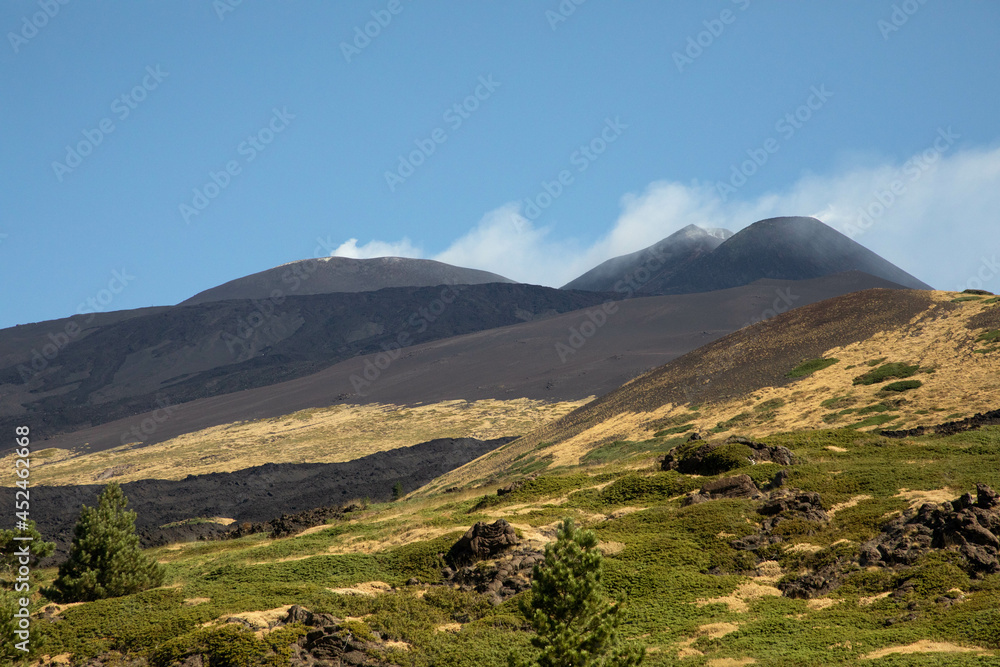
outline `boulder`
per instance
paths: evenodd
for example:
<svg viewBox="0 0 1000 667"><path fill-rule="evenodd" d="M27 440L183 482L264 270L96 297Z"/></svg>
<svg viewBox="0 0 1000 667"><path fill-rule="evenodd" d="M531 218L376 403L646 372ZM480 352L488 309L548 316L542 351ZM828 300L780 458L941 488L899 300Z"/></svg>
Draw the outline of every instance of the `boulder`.
<svg viewBox="0 0 1000 667"><path fill-rule="evenodd" d="M478 522L467 531L451 548L444 558L448 564L455 568L471 565L479 561L493 558L519 543L514 529L505 519L499 519L493 523Z"/></svg>
<svg viewBox="0 0 1000 667"><path fill-rule="evenodd" d="M791 451L782 446L769 446L741 436L732 436L723 442L707 442L700 439L690 439L683 445L674 448L667 453L661 464L662 470L674 470L687 474L713 475L726 471L718 469L718 463L712 455L718 448L736 445L743 445L748 464L771 462L780 465L791 465L795 461Z"/></svg>
<svg viewBox="0 0 1000 667"><path fill-rule="evenodd" d="M761 492L751 478L745 474L734 476L726 477L708 482L702 486L700 490L686 497L683 505L689 505L722 498L739 498L756 499L762 496Z"/></svg>

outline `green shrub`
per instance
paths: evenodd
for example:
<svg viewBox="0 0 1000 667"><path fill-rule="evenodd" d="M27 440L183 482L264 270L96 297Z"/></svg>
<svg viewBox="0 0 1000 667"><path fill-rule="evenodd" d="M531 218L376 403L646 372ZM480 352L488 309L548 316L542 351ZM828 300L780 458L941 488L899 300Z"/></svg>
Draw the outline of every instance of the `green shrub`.
<svg viewBox="0 0 1000 667"><path fill-rule="evenodd" d="M932 561L918 566L909 571L904 572L900 584L910 582L914 586L914 591L918 596L923 597L942 594L953 588L959 588L966 591L970 581L969 577L962 569L950 562L936 562Z"/></svg>
<svg viewBox="0 0 1000 667"><path fill-rule="evenodd" d="M797 378L804 377L838 363L840 359L834 358L819 358L810 360L804 362L787 373L785 377L792 378Z"/></svg>
<svg viewBox="0 0 1000 667"><path fill-rule="evenodd" d="M682 425L661 430L656 432L653 436L657 438L684 433L692 430L695 428L695 424L691 423L687 423Z"/></svg>
<svg viewBox="0 0 1000 667"><path fill-rule="evenodd" d="M750 423L754 417L753 413L743 412L724 422L718 422L716 426L711 430L714 432L721 432L729 430L737 426L741 426Z"/></svg>
<svg viewBox="0 0 1000 667"><path fill-rule="evenodd" d="M857 429L873 426L877 426L891 422L899 419L899 415L894 415L881 414L868 417L865 419L850 425L846 428Z"/></svg>
<svg viewBox="0 0 1000 667"><path fill-rule="evenodd" d="M825 400L820 403L821 407L832 409L840 409L848 407L858 402L858 398L846 395L844 396L839 396Z"/></svg>
<svg viewBox="0 0 1000 667"><path fill-rule="evenodd" d="M919 370L919 366L896 362L885 364L862 375L855 377L853 381L853 385L870 385L882 382L891 378L906 378L912 376Z"/></svg>
<svg viewBox="0 0 1000 667"><path fill-rule="evenodd" d="M891 409L891 406L884 403L877 403L857 410L853 413L860 416L876 413L882 413Z"/></svg>
<svg viewBox="0 0 1000 667"><path fill-rule="evenodd" d="M668 471L646 476L635 474L629 474L619 479L604 489L600 496L601 502L606 505L621 505L639 501L664 500L671 497L683 494L700 486L697 481L674 471Z"/></svg>
<svg viewBox="0 0 1000 667"><path fill-rule="evenodd" d="M901 392L921 387L922 386L922 382L918 380L905 380L891 383L883 387L880 391L889 392Z"/></svg>
<svg viewBox="0 0 1000 667"><path fill-rule="evenodd" d="M708 453L704 458L704 472L710 475L722 473L751 465L753 451L746 445L735 443L729 443L720 446Z"/></svg>

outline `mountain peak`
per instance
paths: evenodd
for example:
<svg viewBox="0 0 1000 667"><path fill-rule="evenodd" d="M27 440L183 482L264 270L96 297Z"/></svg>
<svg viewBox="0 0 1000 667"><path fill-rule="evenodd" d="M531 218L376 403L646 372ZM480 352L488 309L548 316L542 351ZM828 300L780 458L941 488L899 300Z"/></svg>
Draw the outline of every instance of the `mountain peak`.
<svg viewBox="0 0 1000 667"><path fill-rule="evenodd" d="M382 257L361 259L333 256L314 259L297 260L230 281L197 294L181 303L185 305L233 299L270 299L276 290L283 294L307 295L328 293L373 291L389 287L421 287L441 285L500 283L516 283L508 278L490 272L454 266L433 260L398 257Z"/></svg>

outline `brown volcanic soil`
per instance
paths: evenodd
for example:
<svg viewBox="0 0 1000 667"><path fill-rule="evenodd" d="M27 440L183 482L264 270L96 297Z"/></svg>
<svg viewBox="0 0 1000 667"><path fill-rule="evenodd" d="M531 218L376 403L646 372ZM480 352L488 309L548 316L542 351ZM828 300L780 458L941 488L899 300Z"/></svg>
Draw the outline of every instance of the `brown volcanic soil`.
<svg viewBox="0 0 1000 667"><path fill-rule="evenodd" d="M599 306L531 322L489 330L408 347L383 370L367 365L387 361L377 353L340 362L314 374L278 384L195 400L178 406L172 415L144 440L148 444L219 424L284 415L306 408L328 406L339 402L409 405L454 399L519 398L575 400L615 390L628 380L728 334L767 313L781 294L791 295L794 307L872 287L894 287L891 283L856 271L807 281L759 281L751 285L710 293L640 298L617 302L618 309L575 353L564 352L565 364L560 358L555 343L570 346L571 328L578 330ZM82 448L86 442L92 452L121 445L122 435L154 414L143 413L34 443L37 447ZM371 384L352 383L352 376L363 381L367 369ZM32 424L32 417L26 416L19 423Z"/></svg>

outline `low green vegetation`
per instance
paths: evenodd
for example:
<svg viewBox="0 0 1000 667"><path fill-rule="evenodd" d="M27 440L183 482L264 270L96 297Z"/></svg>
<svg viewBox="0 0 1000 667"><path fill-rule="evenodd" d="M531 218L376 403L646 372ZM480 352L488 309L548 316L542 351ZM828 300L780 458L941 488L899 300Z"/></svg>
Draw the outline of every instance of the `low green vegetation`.
<svg viewBox="0 0 1000 667"><path fill-rule="evenodd" d="M903 381L899 381L888 384L882 387L881 391L886 392L902 392L918 388L922 386L922 382L918 380L905 380Z"/></svg>
<svg viewBox="0 0 1000 667"><path fill-rule="evenodd" d="M853 379L853 385L871 385L883 382L889 379L902 379L910 377L915 374L920 370L918 365L910 365L898 362L892 362L880 366Z"/></svg>
<svg viewBox="0 0 1000 667"><path fill-rule="evenodd" d="M785 377L794 378L804 377L838 363L840 359L832 358L819 358L810 360L804 362L787 373Z"/></svg>
<svg viewBox="0 0 1000 667"><path fill-rule="evenodd" d="M842 506L828 523L787 520L774 531L783 539L762 552L788 575L854 554L912 501L902 491L956 498L982 482L1000 490L1000 426L950 435L892 439L861 429L895 420L893 398L861 407L841 395L828 405L849 427L783 433L760 439L767 444L789 447L798 463L784 468L772 463L749 464L745 446L735 442L719 448L717 474L702 477L660 470L654 457L676 446L688 450L705 444L675 437L610 443L585 466L540 474L502 497L494 490L518 476L491 484L477 496L447 493L372 505L309 535L271 540L262 534L229 541L196 543L147 551L144 555L165 563L165 586L92 601L63 610L57 623L36 619L31 629L40 654L73 654L78 661L114 652L164 667L197 651L209 657L209 665L286 665L290 646L306 629L294 624L264 635L224 620L234 615L296 604L343 619L355 637L406 642L405 648L387 650L397 664L415 667L504 667L510 654L530 660L545 648L530 641L543 635L531 619L546 603L529 590L494 606L485 595L442 586L441 557L472 523L505 517L523 532L552 530L567 516L594 534L603 553L599 590L608 600L627 599L615 620L621 640L608 645L647 648L643 665L704 667L709 664L808 665L988 665L1000 654L1000 573L970 580L957 552L937 551L900 570L857 570L820 605L764 593L774 580L755 580L757 560L731 543L756 532L762 519L753 500L723 499L685 506L681 496L722 475L744 472L763 488L782 468L790 473L785 486L819 493L824 507ZM890 655L881 659L861 659L875 650L908 645L921 639L958 644L992 653ZM395 589L372 597L333 592L368 582L385 582ZM51 568L36 573L40 583L51 583L58 574ZM578 542L579 558L595 550ZM682 646L702 654L679 657ZM33 612L50 603L35 597ZM401 544L398 537L410 530L414 535ZM732 628L720 634L704 628Z"/></svg>

